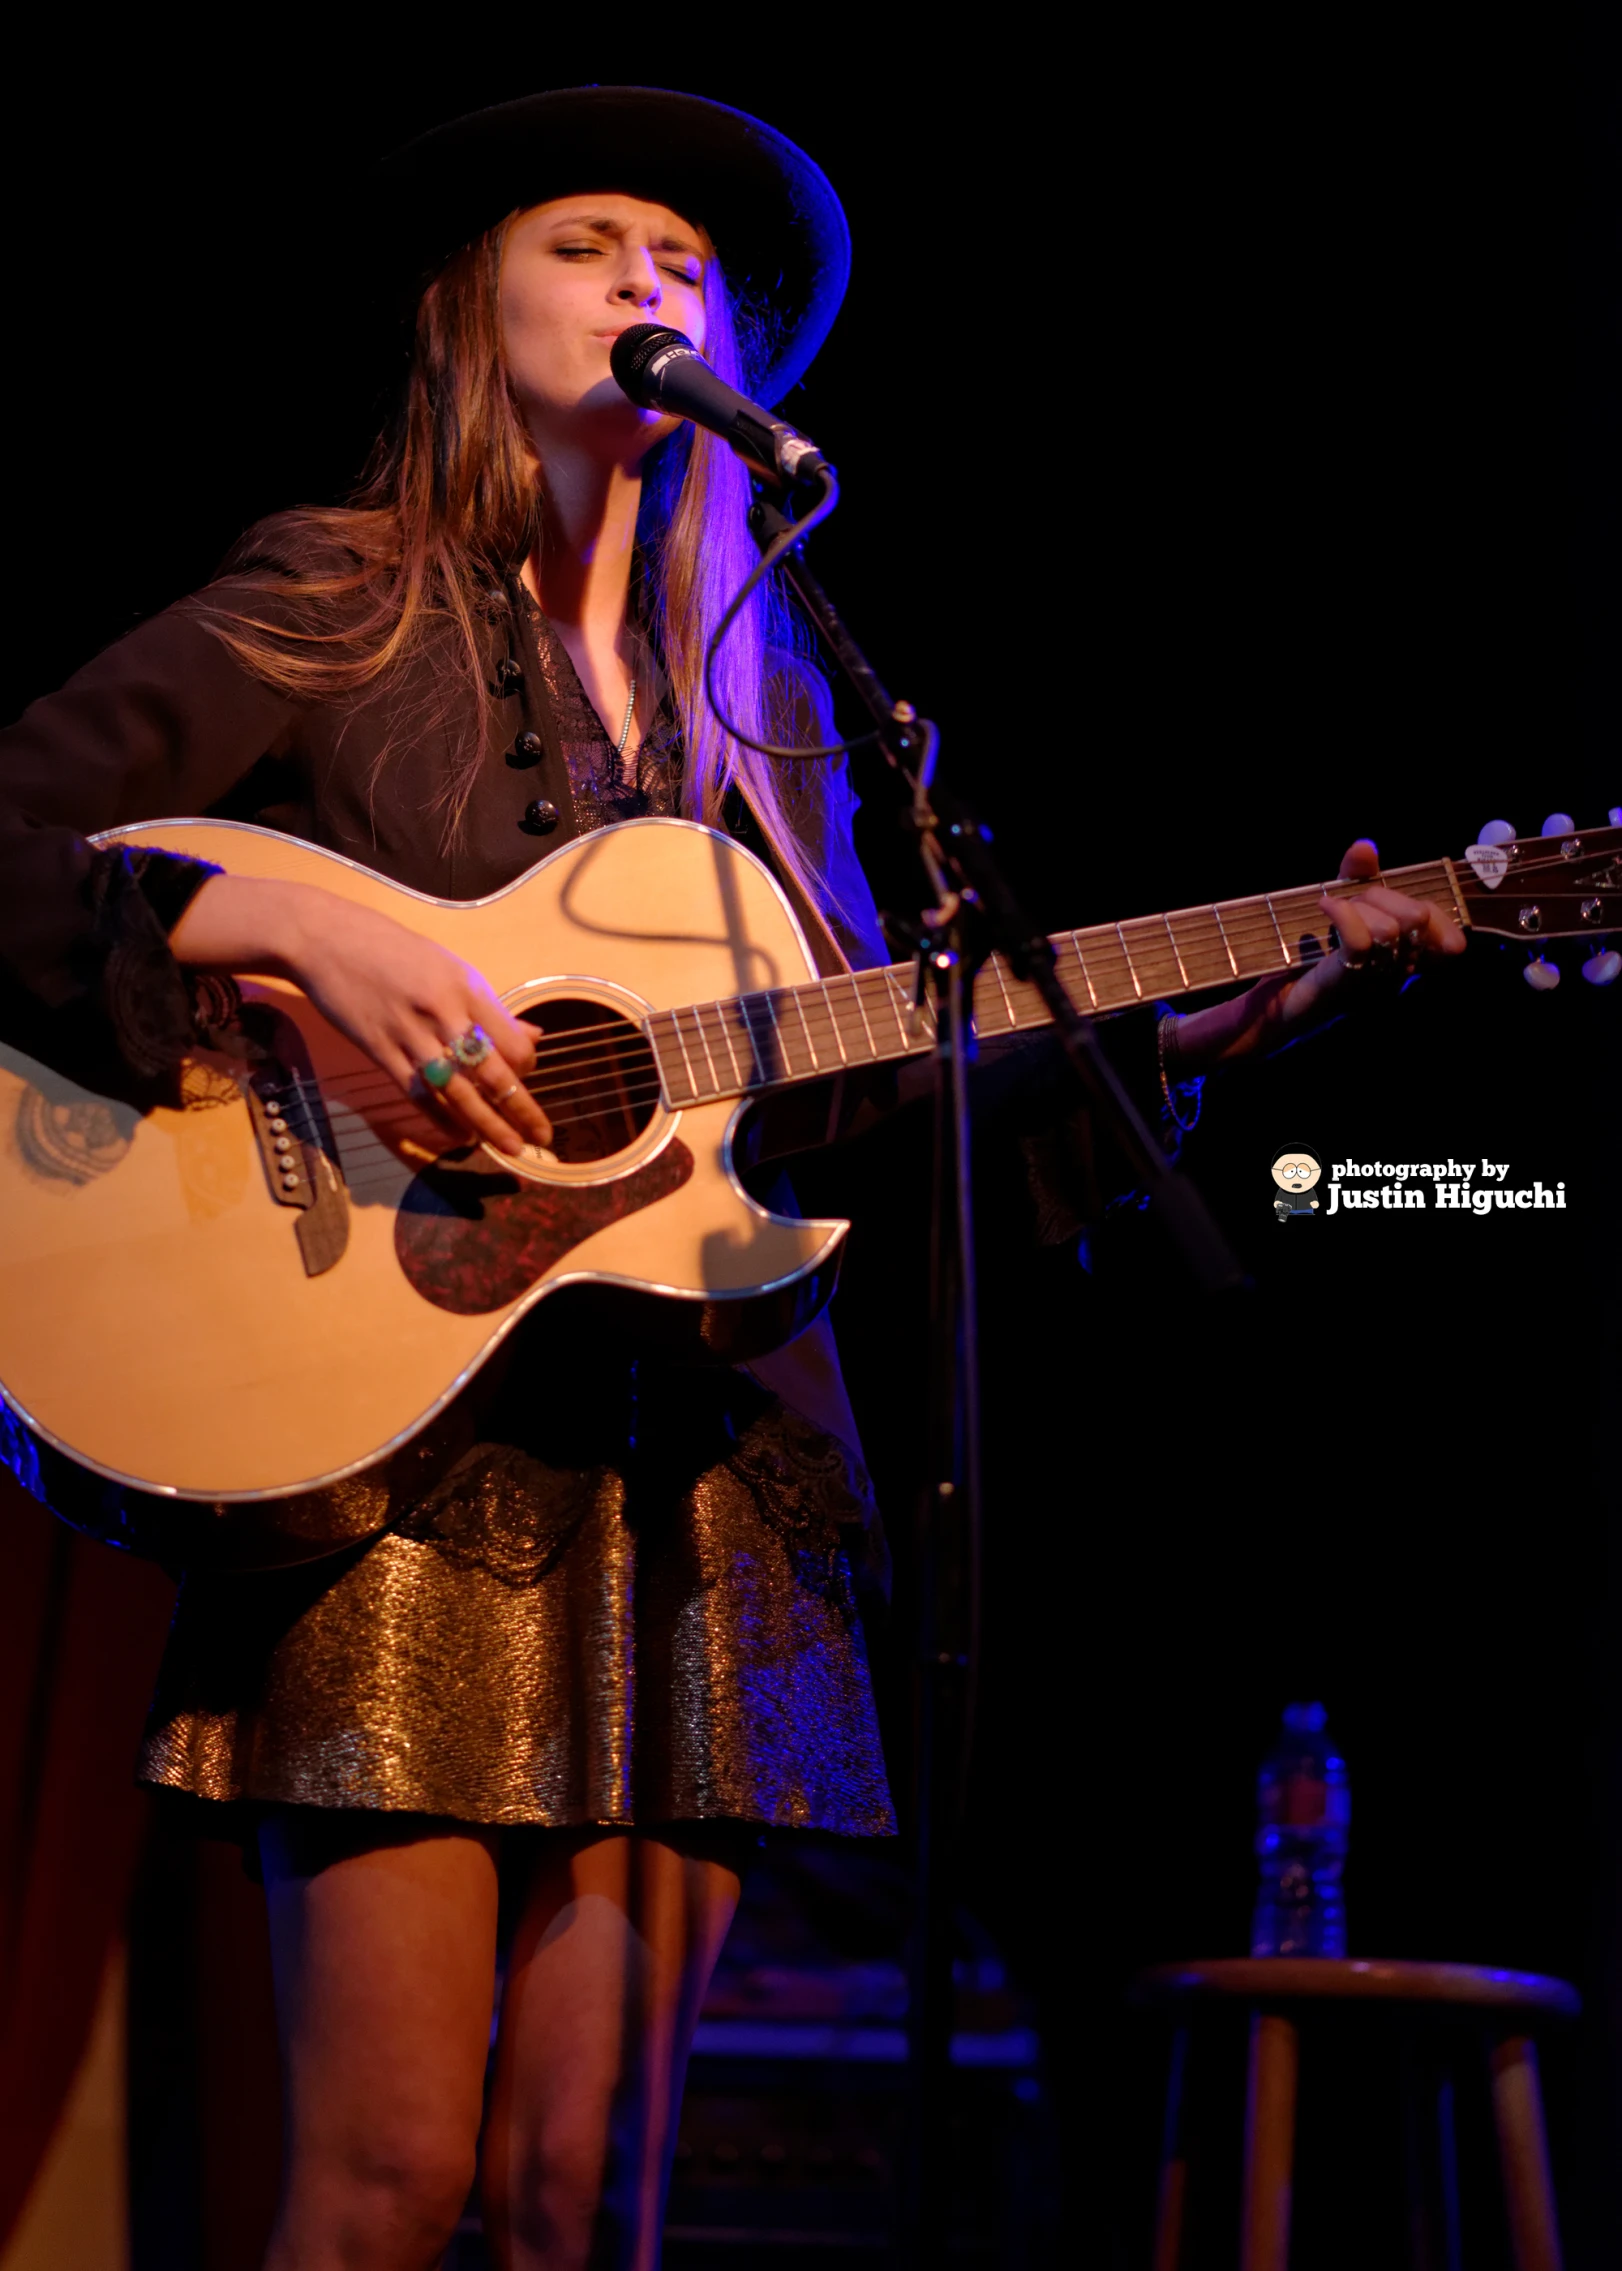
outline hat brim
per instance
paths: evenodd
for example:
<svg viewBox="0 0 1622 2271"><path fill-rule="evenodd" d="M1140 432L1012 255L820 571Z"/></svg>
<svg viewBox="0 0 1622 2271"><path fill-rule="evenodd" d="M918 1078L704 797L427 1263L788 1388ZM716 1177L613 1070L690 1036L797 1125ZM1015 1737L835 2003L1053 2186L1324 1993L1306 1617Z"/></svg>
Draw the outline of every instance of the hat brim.
<svg viewBox="0 0 1622 2271"><path fill-rule="evenodd" d="M731 292L755 313L765 340L764 365L748 374L759 399L775 405L799 382L826 338L844 295L850 272L850 233L838 198L818 165L786 137L758 119L707 98L650 87L586 87L547 91L455 119L427 133L383 163L381 183L411 268L410 287L415 295L449 255L515 210L579 192L615 190L664 204L709 232Z"/></svg>

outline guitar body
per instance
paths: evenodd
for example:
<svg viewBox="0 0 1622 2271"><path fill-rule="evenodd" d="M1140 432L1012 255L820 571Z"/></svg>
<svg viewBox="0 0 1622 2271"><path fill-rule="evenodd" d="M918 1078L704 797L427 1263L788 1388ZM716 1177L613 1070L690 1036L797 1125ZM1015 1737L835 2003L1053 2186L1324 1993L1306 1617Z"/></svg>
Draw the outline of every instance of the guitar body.
<svg viewBox="0 0 1622 2271"><path fill-rule="evenodd" d="M846 1223L783 1219L756 1206L739 1185L728 1154L738 1096L671 1109L637 1029L647 1012L815 979L808 947L780 890L762 865L729 838L688 822L649 820L615 826L569 843L499 894L473 904L431 900L309 844L243 824L176 821L119 831L123 840L214 861L234 874L305 882L389 914L462 956L549 1036L565 1097L581 1066L597 1081L595 1119L571 1119L543 1084L536 1091L559 1124L558 1149L511 1166L479 1148L442 1158L446 1139L288 983L244 982L246 1039L199 1051L184 1073L184 1108L140 1114L0 1046L0 1390L40 1438L110 1480L161 1495L223 1503L309 1493L374 1465L419 1436L534 1303L569 1288L594 1288L596 1305L643 1306L632 1327L727 1362L791 1338L829 1297Z"/></svg>

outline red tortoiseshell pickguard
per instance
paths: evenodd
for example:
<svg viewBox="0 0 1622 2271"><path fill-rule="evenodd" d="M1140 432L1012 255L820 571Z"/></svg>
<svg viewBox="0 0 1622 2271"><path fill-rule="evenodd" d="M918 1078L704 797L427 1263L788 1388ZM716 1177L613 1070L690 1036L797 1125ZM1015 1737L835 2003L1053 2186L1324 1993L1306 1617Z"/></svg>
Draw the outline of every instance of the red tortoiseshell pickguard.
<svg viewBox="0 0 1622 2271"><path fill-rule="evenodd" d="M599 1185L543 1186L496 1170L482 1152L465 1161L441 1163L419 1175L405 1193L396 1220L395 1250L408 1281L425 1299L454 1314L473 1315L495 1311L521 1295L558 1260L597 1231L676 1192L694 1172L691 1152L673 1138L652 1161L615 1181Z"/></svg>

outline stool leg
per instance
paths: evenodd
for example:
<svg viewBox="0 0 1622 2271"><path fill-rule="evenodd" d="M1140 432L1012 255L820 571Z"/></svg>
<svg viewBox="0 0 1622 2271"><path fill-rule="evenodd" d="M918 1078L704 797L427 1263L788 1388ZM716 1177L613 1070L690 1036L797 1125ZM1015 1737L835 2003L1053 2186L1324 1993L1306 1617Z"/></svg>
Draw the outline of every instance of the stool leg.
<svg viewBox="0 0 1622 2271"><path fill-rule="evenodd" d="M1408 2032L1403 2044L1402 2070L1405 2182L1411 2271L1462 2271L1453 2074L1435 2047Z"/></svg>
<svg viewBox="0 0 1622 2271"><path fill-rule="evenodd" d="M1436 2097L1437 2139L1445 2271L1462 2271L1462 2244L1454 2078L1450 2069L1441 2075Z"/></svg>
<svg viewBox="0 0 1622 2271"><path fill-rule="evenodd" d="M1410 2271L1437 2271L1430 2183L1428 2115L1431 2079L1421 2048L1409 2034L1403 2039L1401 2060L1405 2197Z"/></svg>
<svg viewBox="0 0 1622 2271"><path fill-rule="evenodd" d="M1497 2040L1489 2051L1493 2101L1505 2190L1515 2271L1562 2271L1535 2047L1528 2037L1510 2036Z"/></svg>
<svg viewBox="0 0 1622 2271"><path fill-rule="evenodd" d="M1258 2012L1252 2018L1246 2124L1244 2183L1240 2254L1241 2271L1288 2271L1294 2124L1298 2065L1298 2033L1295 2024L1278 2013Z"/></svg>
<svg viewBox="0 0 1622 2271"><path fill-rule="evenodd" d="M1178 2271L1181 2255L1188 2168L1185 2113L1186 2070L1189 2046L1189 2029L1184 2025L1173 2036L1168 2073L1152 2261L1153 2271Z"/></svg>

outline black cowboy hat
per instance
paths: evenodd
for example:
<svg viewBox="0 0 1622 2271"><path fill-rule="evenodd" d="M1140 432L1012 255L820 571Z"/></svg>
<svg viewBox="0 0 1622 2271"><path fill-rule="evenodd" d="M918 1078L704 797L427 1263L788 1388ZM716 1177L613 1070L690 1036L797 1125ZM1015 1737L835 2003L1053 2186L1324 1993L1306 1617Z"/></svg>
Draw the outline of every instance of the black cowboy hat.
<svg viewBox="0 0 1622 2271"><path fill-rule="evenodd" d="M384 162L382 188L404 230L414 296L450 254L516 209L579 192L613 190L663 203L709 231L732 294L752 313L767 345L750 383L766 405L780 401L801 378L831 329L849 279L851 237L839 200L820 168L781 133L747 114L706 98L655 88L589 86L543 92L456 118L419 138Z"/></svg>

